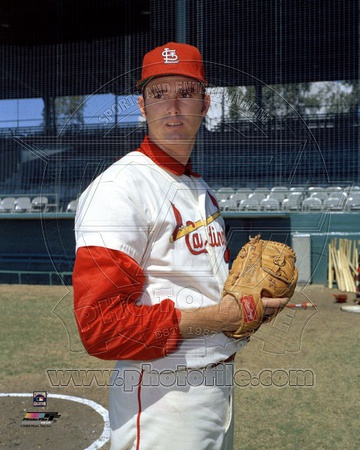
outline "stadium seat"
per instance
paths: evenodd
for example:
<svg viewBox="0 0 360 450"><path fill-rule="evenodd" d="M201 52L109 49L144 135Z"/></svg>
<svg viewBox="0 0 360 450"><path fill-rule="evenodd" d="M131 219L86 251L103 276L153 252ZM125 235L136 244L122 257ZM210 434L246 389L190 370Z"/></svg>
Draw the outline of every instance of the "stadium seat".
<svg viewBox="0 0 360 450"><path fill-rule="evenodd" d="M237 202L232 200L233 199L221 199L219 203L219 204L220 211L235 211L237 208Z"/></svg>
<svg viewBox="0 0 360 450"><path fill-rule="evenodd" d="M290 192L287 198L288 199L290 199L300 201L304 198L304 192L302 191L293 191L291 192Z"/></svg>
<svg viewBox="0 0 360 450"><path fill-rule="evenodd" d="M290 192L289 191L288 187L284 186L273 186L270 191L271 192L280 192L286 195Z"/></svg>
<svg viewBox="0 0 360 450"><path fill-rule="evenodd" d="M359 211L360 209L360 196L353 196L355 197L350 197L346 200L345 205L345 210L350 211Z"/></svg>
<svg viewBox="0 0 360 450"><path fill-rule="evenodd" d="M242 200L240 203L239 208L240 210L251 211L258 211L260 208L259 201L255 198L247 198L249 199Z"/></svg>
<svg viewBox="0 0 360 450"><path fill-rule="evenodd" d="M328 196L333 198L337 198L341 201L346 201L348 197L347 193L346 193L342 191L336 191L338 192L333 192Z"/></svg>
<svg viewBox="0 0 360 450"><path fill-rule="evenodd" d="M318 198L314 198L308 197L302 201L302 203L301 207L303 211L321 211L322 209L322 201Z"/></svg>
<svg viewBox="0 0 360 450"><path fill-rule="evenodd" d="M14 206L14 211L17 212L30 212L30 211L32 207L32 203L30 197L20 197L16 198Z"/></svg>
<svg viewBox="0 0 360 450"><path fill-rule="evenodd" d="M283 202L286 197L286 194L282 192L278 192L274 191L276 192L270 192L270 195L269 193L268 198L272 198L277 200L280 204Z"/></svg>
<svg viewBox="0 0 360 450"><path fill-rule="evenodd" d="M283 186L276 186L271 189L270 194L269 193L270 198L274 198L278 200L281 204L282 203L284 199L288 197L289 193L289 189L287 187Z"/></svg>
<svg viewBox="0 0 360 450"><path fill-rule="evenodd" d="M344 207L344 202L341 197L328 197L323 203L323 209L328 210L338 211L343 209Z"/></svg>
<svg viewBox="0 0 360 450"><path fill-rule="evenodd" d="M280 201L275 198L270 197L270 194L268 197L260 201L260 210L267 211L279 211L280 209Z"/></svg>
<svg viewBox="0 0 360 450"><path fill-rule="evenodd" d="M305 197L309 197L314 193L324 193L326 194L325 188L324 188L320 186L310 186L304 191L304 195Z"/></svg>
<svg viewBox="0 0 360 450"><path fill-rule="evenodd" d="M303 193L301 192L291 192L288 197L284 199L281 205L282 209L285 211L296 211L301 209L301 201L303 197Z"/></svg>
<svg viewBox="0 0 360 450"><path fill-rule="evenodd" d="M329 195L329 197L332 196L332 193L337 192L343 192L343 188L339 186L328 186L325 190Z"/></svg>
<svg viewBox="0 0 360 450"><path fill-rule="evenodd" d="M346 193L344 192L332 192L328 199L326 200L327 204L327 206L332 208L333 209L344 209L346 201L347 201L348 197ZM337 206L336 208L336 204L337 202Z"/></svg>
<svg viewBox="0 0 360 450"><path fill-rule="evenodd" d="M230 198L231 201L235 202L236 206L237 207L238 207L241 201L248 198L248 195L244 192L236 192L236 193L231 195Z"/></svg>
<svg viewBox="0 0 360 450"><path fill-rule="evenodd" d="M216 193L217 200L219 201L223 199L229 199L231 195L235 193L235 191L233 188L229 187L223 187L219 189L218 189Z"/></svg>
<svg viewBox="0 0 360 450"><path fill-rule="evenodd" d="M310 194L310 198L317 198L321 200L323 202L328 198L328 194L324 191L315 191Z"/></svg>
<svg viewBox="0 0 360 450"><path fill-rule="evenodd" d="M307 190L310 195L313 192L321 192L325 190L323 187L319 186L309 186Z"/></svg>
<svg viewBox="0 0 360 450"><path fill-rule="evenodd" d="M358 186L347 186L347 187L343 189L343 192L347 194L348 198L360 196L360 187Z"/></svg>
<svg viewBox="0 0 360 450"><path fill-rule="evenodd" d="M67 209L66 207L66 212L76 212L76 211L78 204L78 199L77 199L70 201L68 204Z"/></svg>
<svg viewBox="0 0 360 450"><path fill-rule="evenodd" d="M360 191L353 191L348 194L348 199L347 197L346 201L350 199L350 198L355 199L360 199Z"/></svg>
<svg viewBox="0 0 360 450"><path fill-rule="evenodd" d="M41 212L39 211L45 212L47 209L48 202L48 198L44 196L38 196L32 199L32 203L31 212Z"/></svg>
<svg viewBox="0 0 360 450"><path fill-rule="evenodd" d="M293 186L294 187L290 187L289 191L289 195L290 194L295 192L304 193L306 189L304 187L300 186L297 187Z"/></svg>
<svg viewBox="0 0 360 450"><path fill-rule="evenodd" d="M271 188L271 192L288 192L289 190L287 186L274 186Z"/></svg>
<svg viewBox="0 0 360 450"><path fill-rule="evenodd" d="M360 192L360 186L355 185L353 186L349 186L345 188L344 189L343 191L348 193L350 197L354 192Z"/></svg>
<svg viewBox="0 0 360 450"><path fill-rule="evenodd" d="M6 197L2 199L0 203L0 212L12 212L14 211L15 201L16 200L15 197Z"/></svg>
<svg viewBox="0 0 360 450"><path fill-rule="evenodd" d="M266 198L266 195L264 193L260 192L251 192L253 193L249 194L248 199L252 200L256 200L258 203L262 200Z"/></svg>

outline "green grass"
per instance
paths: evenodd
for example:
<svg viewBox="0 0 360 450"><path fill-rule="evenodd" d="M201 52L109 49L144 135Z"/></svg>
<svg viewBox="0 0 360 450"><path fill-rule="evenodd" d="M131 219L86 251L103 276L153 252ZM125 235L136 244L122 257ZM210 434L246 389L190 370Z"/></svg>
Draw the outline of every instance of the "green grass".
<svg viewBox="0 0 360 450"><path fill-rule="evenodd" d="M29 379L46 374L46 370L50 368L88 368L99 367L99 360L86 355L78 336L75 320L72 311L72 294L67 287L53 286L31 286L1 285L0 314L1 319L0 336L0 343L1 385L6 388L15 383L18 376L22 378L26 375ZM101 366L112 367L112 362L107 363L102 361Z"/></svg>

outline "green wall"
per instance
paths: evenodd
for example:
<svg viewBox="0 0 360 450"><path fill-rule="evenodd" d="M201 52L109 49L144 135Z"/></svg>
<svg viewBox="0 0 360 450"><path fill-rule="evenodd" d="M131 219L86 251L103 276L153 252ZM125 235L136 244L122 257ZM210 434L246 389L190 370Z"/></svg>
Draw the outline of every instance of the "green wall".
<svg viewBox="0 0 360 450"><path fill-rule="evenodd" d="M288 214L255 212L251 213L234 213L224 212L229 247L233 259L248 237L261 234L262 238L280 241L292 245L293 238L299 234L310 235L309 239L311 244L310 263L311 283L327 285L328 255L328 243L335 238L350 239L360 242L360 213L355 212L349 213L336 212L310 213L296 212ZM0 272L8 269L15 270L40 270L63 271L71 269L73 263L75 242L74 237L74 218L72 214L46 214L41 216L32 214L4 214L0 216ZM1 278L2 283L7 279Z"/></svg>

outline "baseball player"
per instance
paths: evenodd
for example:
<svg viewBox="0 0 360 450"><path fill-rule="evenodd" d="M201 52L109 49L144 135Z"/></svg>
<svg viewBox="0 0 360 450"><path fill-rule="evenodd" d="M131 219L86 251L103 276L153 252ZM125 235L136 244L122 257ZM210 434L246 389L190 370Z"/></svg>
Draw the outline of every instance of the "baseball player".
<svg viewBox="0 0 360 450"><path fill-rule="evenodd" d="M232 374L234 355L246 344L247 339L233 339L224 333L238 328L242 320L238 307L230 295L222 295L223 286L228 274L228 255L224 224L215 195L199 174L193 171L190 158L198 130L210 104L202 58L197 48L189 45L170 42L147 53L144 58L141 78L137 85L141 92L138 106L148 125L148 132L139 148L131 152L115 163L97 178L81 196L75 221L76 244L76 259L73 276L74 310L81 339L87 352L98 358L117 361L110 389L109 411L111 430L111 449L174 450L233 449ZM267 313L282 304L279 299L263 299Z"/></svg>

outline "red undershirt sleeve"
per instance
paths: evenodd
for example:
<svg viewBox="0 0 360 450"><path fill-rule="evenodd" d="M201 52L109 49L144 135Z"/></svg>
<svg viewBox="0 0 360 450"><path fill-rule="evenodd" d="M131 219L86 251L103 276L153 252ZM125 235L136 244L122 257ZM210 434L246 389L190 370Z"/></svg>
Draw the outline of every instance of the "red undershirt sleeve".
<svg viewBox="0 0 360 450"><path fill-rule="evenodd" d="M179 327L180 315L180 310L176 309L173 301L166 299L157 304L151 306L143 305L138 301L145 282L145 275L141 267L130 257L122 252L101 247L94 246L90 247L80 247L77 251L73 274L74 304L74 311L81 339L86 350L90 355L107 360L125 359L130 360L149 360L163 357L176 350L181 339Z"/></svg>

